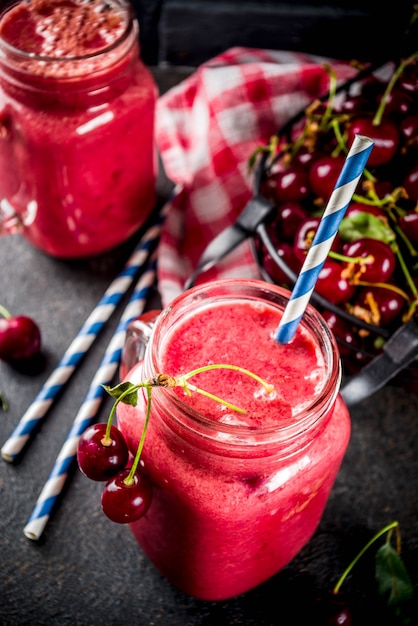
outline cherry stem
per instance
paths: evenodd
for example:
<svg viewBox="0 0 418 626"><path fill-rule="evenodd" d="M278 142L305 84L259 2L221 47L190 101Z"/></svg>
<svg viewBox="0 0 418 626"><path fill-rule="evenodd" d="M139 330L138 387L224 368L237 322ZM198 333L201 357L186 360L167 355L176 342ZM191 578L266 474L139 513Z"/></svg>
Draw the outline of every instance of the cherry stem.
<svg viewBox="0 0 418 626"><path fill-rule="evenodd" d="M411 291L415 298L417 297L418 291L412 278L406 263L400 250L397 244L391 246L398 260L405 278Z"/></svg>
<svg viewBox="0 0 418 626"><path fill-rule="evenodd" d="M120 388L120 384L115 388L111 389L105 386L105 390L116 398L109 414L106 431L105 435L101 441L103 445L110 445L111 441L110 432L113 419L118 404L134 393L139 391L140 388L145 388L147 393L147 406L144 424L133 464L128 475L123 481L127 486L131 486L134 481L134 476L140 460L150 417L152 396L152 391L154 387L162 387L169 388L180 387L189 395L193 391L205 396L231 409L244 414L246 411L222 399L217 396L195 386L188 382L188 379L198 374L215 369L228 369L237 371L248 376L263 386L267 393L271 393L274 389L273 385L269 384L256 374L246 369L239 366L224 364L212 364L195 369L187 373L183 376L176 378L166 374L159 374L150 379L145 380L137 384L132 384L128 382L121 383L125 388L119 394Z"/></svg>
<svg viewBox="0 0 418 626"><path fill-rule="evenodd" d="M341 133L340 127L340 123L337 121L335 121L331 124L337 141L337 145L332 154L332 156L337 156L342 152L346 154L348 153L346 142L343 137Z"/></svg>
<svg viewBox="0 0 418 626"><path fill-rule="evenodd" d="M362 195L354 194L353 199L354 201L381 208L385 208L389 212L393 209L403 212L397 205L398 199L404 199L408 197L404 188L402 187L397 187L387 194L382 199L377 195L374 183L376 179L373 181L367 181L367 197Z"/></svg>
<svg viewBox="0 0 418 626"><path fill-rule="evenodd" d="M387 102L387 100L396 82L399 78L403 72L406 66L413 62L418 56L418 52L416 52L399 64L392 76L388 82L385 90L381 99L379 106L376 111L372 124L375 126L379 126L381 122Z"/></svg>
<svg viewBox="0 0 418 626"><path fill-rule="evenodd" d="M336 92L337 82L336 74L328 63L323 66L328 75L330 80L329 87L329 95L326 108L321 120L320 124L319 129L322 130L326 129L328 121L332 114L333 110L333 106Z"/></svg>
<svg viewBox="0 0 418 626"><path fill-rule="evenodd" d="M327 253L329 257L339 261L357 265L371 265L375 262L375 258L370 254L365 257L351 257L331 250Z"/></svg>
<svg viewBox="0 0 418 626"><path fill-rule="evenodd" d="M352 200L353 198L353 201L361 203L366 205L373 206L382 207L387 203L385 198L381 199L376 195L378 194L374 194L373 199L368 198L364 196L362 196L358 194L354 194Z"/></svg>
<svg viewBox="0 0 418 626"><path fill-rule="evenodd" d="M268 145L259 146L253 151L248 160L248 169L249 173L251 173L255 165L258 156L261 154L268 153L268 158L266 163L266 167L269 162L271 164L275 157L277 151L278 145L278 137L279 136L275 135L270 138Z"/></svg>
<svg viewBox="0 0 418 626"><path fill-rule="evenodd" d="M305 126L299 137L293 142L293 146L290 151L291 159L292 160L299 151L299 149L303 146L307 133L307 126Z"/></svg>
<svg viewBox="0 0 418 626"><path fill-rule="evenodd" d="M118 402L122 399L121 395L114 403L109 414L105 435L101 440L101 444L105 446L110 446L112 441L110 436L111 428L111 427Z"/></svg>
<svg viewBox="0 0 418 626"><path fill-rule="evenodd" d="M131 486L134 482L134 476L138 466L142 452L143 447L145 442L145 438L148 426L150 416L151 408L151 403L152 389L151 385L146 387L147 397L147 406L145 420L141 435L140 441L138 446L132 466L128 475L123 481L127 486Z"/></svg>
<svg viewBox="0 0 418 626"><path fill-rule="evenodd" d="M395 223L394 228L399 236L403 241L408 250L408 251L412 258L418 256L418 252L415 247L407 236L397 224L396 225Z"/></svg>
<svg viewBox="0 0 418 626"><path fill-rule="evenodd" d="M387 525L374 535L372 539L367 543L352 561L345 570L338 581L333 590L333 594L337 595L343 583L353 568L360 559L364 554L379 538L385 534L387 534L387 543L390 543L391 535L393 529L396 529L397 551L399 555L400 551L400 538L399 523L395 521Z"/></svg>
<svg viewBox="0 0 418 626"><path fill-rule="evenodd" d="M237 371L252 378L257 382L263 386L268 393L272 392L274 388L272 384L268 383L259 376L249 370L242 367L226 364L213 364L201 367L194 370L186 374L178 380L187 380L192 377L196 375L205 371L209 371L213 369L228 369L232 370Z"/></svg>
<svg viewBox="0 0 418 626"><path fill-rule="evenodd" d="M240 372L252 378L263 386L268 393L273 391L274 387L252 372L239 366L224 364L213 364L211 365L202 367L192 371L177 379L175 379L176 385L182 387L186 393L193 391L220 403L234 411L235 411L245 415L246 411L237 406L230 403L209 392L195 386L187 382L188 379L202 372L211 370L212 369L228 369Z"/></svg>
<svg viewBox="0 0 418 626"><path fill-rule="evenodd" d="M383 288L398 294L408 302L410 302L409 296L401 289L395 285L388 283L378 282L372 283L367 281L355 280L354 283L357 286L361 286L373 288Z"/></svg>
<svg viewBox="0 0 418 626"><path fill-rule="evenodd" d="M10 312L3 306L0 303L0 316L1 314L4 318L9 319L12 317Z"/></svg>

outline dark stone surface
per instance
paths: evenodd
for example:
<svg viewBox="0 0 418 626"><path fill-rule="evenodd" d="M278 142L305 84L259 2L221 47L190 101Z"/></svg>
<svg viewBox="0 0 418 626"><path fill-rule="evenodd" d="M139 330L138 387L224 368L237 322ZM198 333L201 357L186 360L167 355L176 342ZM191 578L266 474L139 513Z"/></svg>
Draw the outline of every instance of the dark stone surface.
<svg viewBox="0 0 418 626"><path fill-rule="evenodd" d="M88 480L75 470L41 540L35 543L24 536L23 530L93 377L123 309L122 303L48 414L19 463L12 465L0 460L0 625L6 626L124 626L129 623L138 626L271 626L277 624L322 624L315 612L316 596L331 589L346 566L365 543L381 528L393 520L399 520L404 560L418 592L418 396L389 386L352 410L352 436L349 448L320 526L311 541L291 564L265 584L242 596L218 603L200 601L187 597L169 584L144 557L127 528L113 524L104 517L100 508L101 485ZM132 243L99 258L76 262L60 261L46 256L33 248L20 235L0 239L0 301L15 314L28 314L36 319L42 329L44 364L42 371L23 374L0 362L0 387L10 404L8 412L0 412L0 445L5 441L56 365L113 278L121 267ZM372 560L369 556L360 562L344 586L355 615L354 625L395 624L389 611L378 601L373 578ZM106 419L111 403L104 401L98 419ZM417 598L411 607L412 625L417 623Z"/></svg>
<svg viewBox="0 0 418 626"><path fill-rule="evenodd" d="M167 63L175 65L197 65L231 47L242 46L280 50L300 50L333 58L384 61L397 55L403 45L405 31L412 12L413 0L404 0L394 8L391 4L382 5L374 0L336 0L324 3L317 0L270 1L236 0L223 1L168 0L131 0L141 24L141 42L144 58L150 63Z"/></svg>

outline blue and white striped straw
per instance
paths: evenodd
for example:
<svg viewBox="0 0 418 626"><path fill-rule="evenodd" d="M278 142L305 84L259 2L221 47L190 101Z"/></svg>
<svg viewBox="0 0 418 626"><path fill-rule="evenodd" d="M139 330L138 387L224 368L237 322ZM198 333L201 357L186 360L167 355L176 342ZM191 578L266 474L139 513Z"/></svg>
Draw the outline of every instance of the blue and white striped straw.
<svg viewBox="0 0 418 626"><path fill-rule="evenodd" d="M68 348L58 365L49 377L32 403L21 418L11 435L2 446L1 453L3 459L9 462L14 462L21 453L35 430L50 408L57 396L69 379L82 359L90 348L104 325L108 320L146 262L158 241L164 216L164 210L159 215L157 221L147 229L119 275L109 286L98 304L89 316L77 335Z"/></svg>
<svg viewBox="0 0 418 626"><path fill-rule="evenodd" d="M39 496L33 511L24 529L24 533L29 539L38 540L41 536L48 522L59 497L68 478L70 468L76 458L79 439L84 430L94 421L106 391L101 386L110 384L118 368L125 339L127 326L134 319L142 314L150 291L155 281L156 271L156 257L155 252L147 268L138 281L131 299L122 316L114 335L107 348L99 368L92 381L86 396L75 418L71 428L54 464L48 479Z"/></svg>
<svg viewBox="0 0 418 626"><path fill-rule="evenodd" d="M374 144L373 140L364 136L356 135L347 157L325 210L294 287L276 333L276 338L279 343L286 344L293 338L310 299L320 272L329 252L339 227L361 177Z"/></svg>

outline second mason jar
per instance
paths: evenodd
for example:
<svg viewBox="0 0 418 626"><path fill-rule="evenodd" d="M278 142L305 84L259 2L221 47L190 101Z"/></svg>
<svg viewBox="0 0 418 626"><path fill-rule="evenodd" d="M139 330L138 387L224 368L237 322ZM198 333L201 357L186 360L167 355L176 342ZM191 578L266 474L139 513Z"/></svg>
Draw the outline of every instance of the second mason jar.
<svg viewBox="0 0 418 626"><path fill-rule="evenodd" d="M269 393L257 381L237 370L217 366L193 376L190 383L242 409L240 413L196 391L186 394L181 386L173 389L153 389L150 416L141 461L153 484L153 499L145 516L130 526L141 547L158 569L175 585L192 596L206 600L221 600L245 592L266 580L290 562L309 540L317 529L349 441L350 423L348 411L339 393L341 371L339 357L334 338L318 313L309 305L293 341L281 346L274 336L290 294L281 288L261 281L227 279L195 287L176 298L159 316L150 314L130 327L123 355L122 372L134 384L164 372L177 378L205 365L229 365L246 368L274 386L274 391ZM133 454L138 446L146 411L146 394L139 392L137 406L118 405L118 423Z"/></svg>
<svg viewBox="0 0 418 626"><path fill-rule="evenodd" d="M157 161L154 142L154 112L157 93L155 82L139 56L138 25L126 0L58 1L33 0L9 5L0 16L0 235L18 231L35 246L54 256L66 258L82 257L105 252L130 237L146 220L154 206Z"/></svg>

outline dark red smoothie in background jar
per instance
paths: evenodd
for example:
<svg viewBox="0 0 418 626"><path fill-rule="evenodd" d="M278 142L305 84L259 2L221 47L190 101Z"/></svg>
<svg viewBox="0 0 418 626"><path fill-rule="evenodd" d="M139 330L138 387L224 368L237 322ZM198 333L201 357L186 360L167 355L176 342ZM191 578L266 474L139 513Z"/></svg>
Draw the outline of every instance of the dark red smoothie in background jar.
<svg viewBox="0 0 418 626"><path fill-rule="evenodd" d="M157 162L154 143L154 113L157 90L151 75L140 59L137 23L133 17L130 5L121 0L31 0L10 5L0 14L0 233L21 232L33 245L54 256L66 258L82 257L107 251L132 235L148 217L154 205Z"/></svg>

